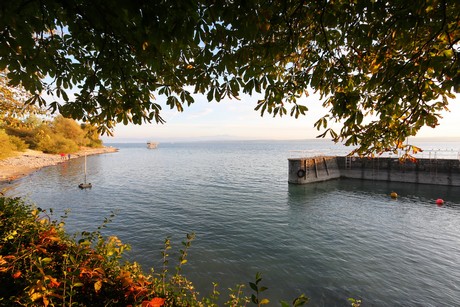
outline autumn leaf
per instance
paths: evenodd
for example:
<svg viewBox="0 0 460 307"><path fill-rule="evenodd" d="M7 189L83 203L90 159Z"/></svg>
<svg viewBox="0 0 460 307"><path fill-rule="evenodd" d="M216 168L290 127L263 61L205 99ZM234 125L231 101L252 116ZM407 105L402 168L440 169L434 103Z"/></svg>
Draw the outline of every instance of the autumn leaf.
<svg viewBox="0 0 460 307"><path fill-rule="evenodd" d="M22 274L21 271L18 271L13 274L13 278L15 279L19 278Z"/></svg>
<svg viewBox="0 0 460 307"><path fill-rule="evenodd" d="M165 300L164 298L160 298L156 297L149 301L143 301L142 303L142 307L160 307L164 305Z"/></svg>
<svg viewBox="0 0 460 307"><path fill-rule="evenodd" d="M99 292L102 287L102 281L100 280L99 279L96 283L95 281L94 288L96 292Z"/></svg>

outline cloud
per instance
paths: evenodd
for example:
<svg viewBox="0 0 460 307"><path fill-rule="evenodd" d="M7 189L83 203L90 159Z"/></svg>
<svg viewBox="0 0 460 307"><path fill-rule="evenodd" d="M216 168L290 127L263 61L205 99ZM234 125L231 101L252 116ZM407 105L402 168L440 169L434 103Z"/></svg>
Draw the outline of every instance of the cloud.
<svg viewBox="0 0 460 307"><path fill-rule="evenodd" d="M189 119L193 119L205 117L210 114L213 113L213 109L211 108L205 108L205 109L199 112L193 114L189 114L187 118Z"/></svg>

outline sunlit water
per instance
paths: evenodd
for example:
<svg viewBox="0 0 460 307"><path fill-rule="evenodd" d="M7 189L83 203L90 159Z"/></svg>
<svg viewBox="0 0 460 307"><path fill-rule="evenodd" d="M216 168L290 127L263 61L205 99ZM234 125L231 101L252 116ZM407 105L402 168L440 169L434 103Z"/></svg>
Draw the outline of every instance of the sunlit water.
<svg viewBox="0 0 460 307"><path fill-rule="evenodd" d="M365 306L460 306L460 189L438 186L350 180L339 180L300 186L287 184L287 158L291 149L326 150L332 145L322 142L308 141L304 142L224 142L161 144L157 150L147 150L144 144L119 144L119 153L88 157L88 177L93 186L92 190L80 190L77 185L83 181L83 159L78 159L53 167L48 167L8 186L8 195L24 195L43 208L54 208L57 219L67 208L71 210L65 226L70 233L85 230L95 230L112 211L117 214L104 233L117 236L133 247L127 258L141 263L146 270L153 266L158 272L162 266L160 251L165 237L170 236L174 246L170 262L173 267L186 234L195 231L197 238L192 245L184 272L203 294L211 292L213 281L218 282L221 295L226 296L227 288L253 280L256 272L262 272L262 284L268 287L266 295L275 306L280 299L289 301L303 292L312 299L308 306L349 306L348 297L362 298ZM447 204L439 208L435 203L436 198L443 198ZM395 201L388 196L394 190L401 196Z"/></svg>

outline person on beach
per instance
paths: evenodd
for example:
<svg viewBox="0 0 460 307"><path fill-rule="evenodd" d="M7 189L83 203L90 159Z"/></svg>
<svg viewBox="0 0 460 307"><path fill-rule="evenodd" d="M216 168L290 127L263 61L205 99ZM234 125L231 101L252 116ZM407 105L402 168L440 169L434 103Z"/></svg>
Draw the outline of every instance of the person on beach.
<svg viewBox="0 0 460 307"><path fill-rule="evenodd" d="M71 158L71 154L69 152L68 156L68 160L72 159Z"/></svg>
<svg viewBox="0 0 460 307"><path fill-rule="evenodd" d="M66 157L65 153L60 153L61 159L63 162L65 159L65 155Z"/></svg>

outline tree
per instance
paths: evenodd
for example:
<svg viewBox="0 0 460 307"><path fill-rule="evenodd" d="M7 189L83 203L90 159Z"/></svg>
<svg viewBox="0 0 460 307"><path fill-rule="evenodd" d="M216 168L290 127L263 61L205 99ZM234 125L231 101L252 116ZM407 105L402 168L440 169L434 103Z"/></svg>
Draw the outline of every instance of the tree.
<svg viewBox="0 0 460 307"><path fill-rule="evenodd" d="M77 122L71 119L65 118L61 116L54 117L52 124L53 132L62 135L65 139L69 139L76 143L78 146L82 146L86 145L87 141L85 138L85 132Z"/></svg>
<svg viewBox="0 0 460 307"><path fill-rule="evenodd" d="M318 92L329 112L314 125L324 133L349 145L359 145L359 153L366 154L401 148L404 140L426 125L436 127L441 112L460 89L460 2L456 0L366 0L360 1L338 0L307 1L239 0L149 1L55 0L3 1L0 5L0 69L9 69L10 86L22 85L33 95L29 102L48 106L66 116L100 125L101 131L109 132L116 122L141 124L146 121L164 122L160 114L161 106L154 100L157 95L166 95L167 105L180 111L194 102L190 87L194 93L205 94L209 100L219 101L225 97L236 98L242 93L262 93L264 98L257 103L256 110L279 116L289 113L296 118L309 109L298 100L311 92ZM344 125L339 132L327 128L330 121L339 121ZM39 95L43 92L54 95L63 101L46 101Z"/></svg>
<svg viewBox="0 0 460 307"><path fill-rule="evenodd" d="M20 126L26 124L23 120L36 114L44 114L46 111L36 106L24 103L30 95L20 86L14 87L8 85L8 80L6 76L7 71L0 71L0 126L6 125L11 126Z"/></svg>

